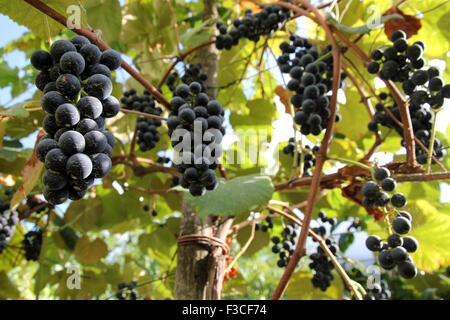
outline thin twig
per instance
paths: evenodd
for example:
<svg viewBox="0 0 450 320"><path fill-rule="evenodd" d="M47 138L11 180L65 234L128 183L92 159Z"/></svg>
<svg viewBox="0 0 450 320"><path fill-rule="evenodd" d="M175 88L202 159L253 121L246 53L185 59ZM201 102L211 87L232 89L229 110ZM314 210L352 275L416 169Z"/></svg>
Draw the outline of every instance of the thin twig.
<svg viewBox="0 0 450 320"><path fill-rule="evenodd" d="M340 82L341 57L340 50L326 21L322 14L309 2L302 0L298 0L294 2L303 5L315 14L315 21L323 28L332 47L333 63L333 70L332 93L330 104L330 109L331 113L323 139L319 150L316 156L316 168L312 179L306 208L304 214L304 226L301 230L299 238L296 247L283 275L278 284L272 296L271 300L279 300L283 295L298 263L300 259L304 254L305 250L305 245L317 194L320 184L320 178L324 163L326 159L327 150L330 143L335 120L337 100L337 93L339 88ZM299 12L299 8L290 4L282 2L278 2L278 4L294 11Z"/></svg>

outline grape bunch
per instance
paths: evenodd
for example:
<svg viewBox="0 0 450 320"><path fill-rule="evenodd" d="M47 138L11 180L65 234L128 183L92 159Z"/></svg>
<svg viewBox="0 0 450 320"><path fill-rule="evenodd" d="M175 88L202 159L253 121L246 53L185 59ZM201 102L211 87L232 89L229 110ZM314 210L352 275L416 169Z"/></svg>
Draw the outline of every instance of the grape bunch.
<svg viewBox="0 0 450 320"><path fill-rule="evenodd" d="M300 165L302 159L303 161L303 177L312 176L311 170L315 165L316 160L315 159L315 153L319 150L319 146L315 146L311 148L309 145L305 145L304 150L305 148L303 155L300 149L297 152L297 165ZM294 157L295 149L295 145L294 138L290 138L288 145L283 148L283 153Z"/></svg>
<svg viewBox="0 0 450 320"><path fill-rule="evenodd" d="M281 234L281 240L279 236L273 236L271 240L273 243L272 252L279 255L279 259L277 262L277 267L283 268L287 266L293 253L297 243L297 239L299 235L299 226L292 222L289 222L283 230Z"/></svg>
<svg viewBox="0 0 450 320"><path fill-rule="evenodd" d="M395 210L396 216L392 222L392 227L393 231L387 239L387 242L382 242L381 238L377 236L369 236L366 241L366 247L372 251L379 251L378 261L385 270L392 270L396 265L401 276L407 279L414 278L417 274L417 270L412 259L408 254L417 251L418 247L418 243L415 238L408 236L400 236L410 232L412 227L412 218L409 212ZM376 182L370 181L363 185L362 191L363 195L363 203L366 207L375 206L387 206L389 202L396 208L403 208L407 203L407 197L401 193L396 193L391 197L385 191L392 192L396 189L396 181L390 177L390 173L388 169L381 167L375 171L375 178L381 182L381 187L384 191L380 191L379 185Z"/></svg>
<svg viewBox="0 0 450 320"><path fill-rule="evenodd" d="M290 73L291 79L287 85L288 90L297 92L291 98L291 103L296 109L293 121L301 127L300 132L304 135L319 135L326 127L331 116L330 105L330 91L332 87L333 65L333 59L331 53L331 46L327 46L321 53L317 50L309 40L292 35L289 42L285 41L280 44L280 48L283 52L277 59L280 70L284 73ZM336 114L336 122L340 121L341 117L340 114ZM342 73L342 79L345 79L345 73Z"/></svg>
<svg viewBox="0 0 450 320"><path fill-rule="evenodd" d="M218 166L219 158L222 154L221 143L225 130L223 126L224 116L224 111L221 104L215 100L210 100L207 94L201 91L202 85L197 82L193 82L189 85L185 84L181 84L176 87L174 95L170 102L171 110L167 121L169 138L171 138L172 145L179 154L179 158L173 159L174 166L179 172L183 174L180 180L180 185L184 188L188 188L190 192L193 196L202 196L208 190L214 190L218 185L218 180L214 171Z"/></svg>
<svg viewBox="0 0 450 320"><path fill-rule="evenodd" d="M390 299L392 295L388 284L385 280L381 280L380 283L374 283L371 288L366 288L366 295L364 295L363 299L366 300L388 300Z"/></svg>
<svg viewBox="0 0 450 320"><path fill-rule="evenodd" d="M207 74L203 73L202 70L203 65L200 63L195 64L190 64L185 67L185 72L181 79L177 71L175 71L168 76L166 83L170 90L174 92L179 81L188 85L193 82L197 82L201 84L202 87L201 92L205 92L204 83L208 78Z"/></svg>
<svg viewBox="0 0 450 320"><path fill-rule="evenodd" d="M111 158L115 140L114 135L105 129L105 119L113 117L119 112L120 104L116 98L110 95L112 91L111 71L120 67L122 61L119 53L111 49L102 52L84 36L75 36L70 41L58 40L51 45L49 52L42 50L35 51L31 57L31 64L40 71L36 76L35 83L39 90L44 92L41 102L42 107L46 114L42 125L47 134L41 138L36 149L36 155L41 162L45 163L46 170L42 179L45 186L43 192L45 199L52 204L61 204L68 199L79 200L84 196L88 188L94 184L94 178L101 178L107 175L112 167Z"/></svg>
<svg viewBox="0 0 450 320"><path fill-rule="evenodd" d="M269 4L263 8L260 12L255 13L250 9L245 10L245 16L242 18L236 18L233 22L233 26L229 31L227 26L222 22L217 22L216 27L220 33L216 38L216 48L220 50L225 49L229 50L234 46L238 45L241 38L246 38L251 41L258 42L261 36L268 35L280 29L288 20L292 14L290 10L276 4ZM292 1L284 0L284 2L290 2Z"/></svg>
<svg viewBox="0 0 450 320"><path fill-rule="evenodd" d="M0 198L0 254L7 248L8 244L12 237L16 228L16 227L19 222L19 218L17 210L10 210L10 201L5 201ZM5 191L5 195L8 197L12 196L13 192L12 194L9 189Z"/></svg>
<svg viewBox="0 0 450 320"><path fill-rule="evenodd" d="M376 170L374 175L376 180L380 182L380 184L374 181L369 181L365 183L362 187L362 196L363 194L362 202L363 206L367 208L378 207L386 207L390 202L392 206L396 208L401 208L407 205L407 199L405 195L401 193L395 193L391 196L386 192L394 192L397 186L397 181L390 176L390 172L387 168L381 167Z"/></svg>
<svg viewBox="0 0 450 320"><path fill-rule="evenodd" d="M258 223L255 224L255 231L259 231L260 230L263 232L268 232L268 230L273 229L273 220L272 216L268 216L265 218L265 222L264 224Z"/></svg>
<svg viewBox="0 0 450 320"><path fill-rule="evenodd" d="M435 115L426 104L414 104L411 99L410 109L411 121L414 134L427 148L430 142L432 127ZM373 121L369 122L368 127L369 130L374 132L378 131L379 125L394 129L403 138L403 130L388 114L383 107L383 104L377 103L375 106L376 110ZM397 119L401 119L400 111L395 101L389 93L382 92L379 96L383 101L387 108ZM436 137L435 137L433 149L433 155L439 160L444 157L444 148L442 142ZM417 144L415 150L417 161L421 164L426 164L428 154L421 146ZM404 140L401 141L402 145L404 145ZM427 70L435 69L433 67Z"/></svg>
<svg viewBox="0 0 450 320"><path fill-rule="evenodd" d="M333 270L334 266L329 257L319 245L317 248L317 252L313 253L309 256L312 261L308 266L315 272L311 281L314 287L318 288L323 291L326 291L334 277L331 272ZM326 229L324 225L326 223L330 224L333 228L337 223L337 218L329 218L324 211L319 211L319 219L321 222L321 226L312 229L314 232L324 238L326 244L334 256L338 251L338 246L335 240L331 237L326 237Z"/></svg>
<svg viewBox="0 0 450 320"><path fill-rule="evenodd" d="M412 218L409 212L405 211L399 211L392 223L392 227L393 231L386 240L384 243L379 236L373 235L369 236L366 240L366 246L370 251L379 252L378 261L382 268L386 270L392 270L397 266L399 274L406 279L414 278L418 272L413 260L408 253L413 253L417 251L419 247L418 240L411 236L403 236L411 231Z"/></svg>
<svg viewBox="0 0 450 320"><path fill-rule="evenodd" d="M370 276L365 269L360 269L360 267L353 263L346 263L342 265L346 271L348 275L352 280L361 284L365 283L367 284L365 287L366 293L363 298L365 300L390 300L392 296L388 282L384 279L382 279L378 282L379 281L373 281ZM386 276L382 273L381 276L383 278ZM350 293L347 289L346 293ZM355 299L354 295L351 299Z"/></svg>
<svg viewBox="0 0 450 320"><path fill-rule="evenodd" d="M27 261L37 261L39 258L41 250L43 237L43 231L40 229L34 231L30 231L26 233L22 242L24 251L25 251L25 257Z"/></svg>
<svg viewBox="0 0 450 320"><path fill-rule="evenodd" d="M138 285L137 281L132 281L129 283L123 282L118 284L118 289L119 291L115 295L118 300L137 300L138 296L138 292L135 289Z"/></svg>
<svg viewBox="0 0 450 320"><path fill-rule="evenodd" d="M144 152L153 149L160 140L160 134L158 130L162 123L160 119L156 119L142 116L139 116L136 123L138 136L137 143L140 150ZM144 90L144 94L142 96L138 96L136 90L132 88L124 93L124 95L121 99L121 103L124 104L123 108L160 116L163 111L160 107L157 107L155 101L147 90Z"/></svg>

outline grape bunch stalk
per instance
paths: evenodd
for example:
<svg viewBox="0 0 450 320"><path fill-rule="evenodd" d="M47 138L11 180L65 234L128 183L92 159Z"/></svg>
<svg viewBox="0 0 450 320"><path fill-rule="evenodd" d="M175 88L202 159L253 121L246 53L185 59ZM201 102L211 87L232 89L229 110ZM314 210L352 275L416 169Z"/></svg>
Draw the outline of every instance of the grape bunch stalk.
<svg viewBox="0 0 450 320"><path fill-rule="evenodd" d="M292 35L289 42L285 41L280 44L280 48L283 52L277 59L281 72L290 74L291 79L287 84L287 88L295 93L291 98L291 103L296 109L294 120L300 127L300 132L305 136L311 134L318 136L327 126L331 116L330 103L330 91L332 88L333 66L333 59L331 53L331 46L325 47L320 54L309 40ZM341 118L340 114L336 114L335 121L339 122ZM344 72L341 79L345 78Z"/></svg>
<svg viewBox="0 0 450 320"><path fill-rule="evenodd" d="M224 120L224 111L221 104L215 100L210 100L207 94L201 91L203 86L197 82L193 82L189 85L185 84L181 84L176 87L175 93L170 102L171 110L167 121L168 131L172 144L176 152L180 154L173 162L178 171L183 174L180 180L180 185L184 188L188 188L192 196L201 196L205 194L206 190L215 190L219 184L214 170L218 167L219 158L223 152L220 144L225 133L225 129L222 124Z"/></svg>
<svg viewBox="0 0 450 320"><path fill-rule="evenodd" d="M151 118L142 116L139 116L136 121L137 133L138 138L137 143L141 151L145 152L153 149L160 140L160 134L158 130L162 123L160 119ZM163 111L160 107L157 107L155 101L151 96L149 91L145 90L143 94L140 97L135 89L131 88L130 90L124 92L124 96L119 100L124 104L123 108L126 109L138 111L149 114L160 116Z"/></svg>
<svg viewBox="0 0 450 320"><path fill-rule="evenodd" d="M418 251L419 243L415 238L410 236L403 236L411 231L412 227L412 217L410 212L394 210L395 216L389 229L389 236L384 243L379 236L371 235L366 240L366 246L370 251L379 252L378 261L383 269L388 270L393 270L397 265L399 274L406 279L414 278L417 274L417 270L411 257L407 254ZM401 193L396 193L391 197L385 192L381 191L377 183L369 180L362 188L363 197L363 203L367 206L387 206L389 202L396 208L401 208L407 205L407 198ZM390 177L390 173L388 169L381 167L375 171L375 178L381 182L381 188L386 191L393 192L396 188L396 181Z"/></svg>
<svg viewBox="0 0 450 320"><path fill-rule="evenodd" d="M105 119L114 117L120 111L120 103L115 97L111 96L112 89L111 72L120 67L122 61L119 53L111 49L102 52L84 36L75 36L70 41L58 40L51 45L49 52L42 50L35 51L31 57L31 64L40 71L37 75L35 81L36 87L44 93L41 102L42 107L46 114L42 126L47 134L41 138L36 149L36 157L45 164L46 170L42 178L44 186L43 195L48 202L54 205L64 203L67 199L76 200L81 199L93 184L95 178L103 178L108 174L112 167L111 159L115 138L112 133L105 129Z"/></svg>

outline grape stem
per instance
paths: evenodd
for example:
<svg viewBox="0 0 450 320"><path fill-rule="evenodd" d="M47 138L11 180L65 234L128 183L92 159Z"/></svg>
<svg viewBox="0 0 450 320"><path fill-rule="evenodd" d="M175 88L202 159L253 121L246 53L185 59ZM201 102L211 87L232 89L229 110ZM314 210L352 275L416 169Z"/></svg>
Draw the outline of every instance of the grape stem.
<svg viewBox="0 0 450 320"><path fill-rule="evenodd" d="M373 181L376 181L374 174L375 174L375 170L371 167L360 162L348 159L337 157L328 157L329 160L339 161L340 162L358 166L369 171L371 174Z"/></svg>
<svg viewBox="0 0 450 320"><path fill-rule="evenodd" d="M331 252L323 238L314 232L308 227L307 231L310 236L319 243L320 246L331 261L338 272L342 278L347 287L354 295L357 300L362 300L360 293L356 290L355 285L356 282L351 279L346 272L337 259L337 257ZM298 225L303 228L304 223L298 219L290 215L283 211L268 205L267 209L272 211L282 216L288 220ZM296 213L292 212L289 206L285 206L285 208L294 214ZM302 256L304 256L306 252L302 252Z"/></svg>
<svg viewBox="0 0 450 320"><path fill-rule="evenodd" d="M434 117L433 121L431 134L429 148L428 147L429 150L427 158L426 170L426 174L430 174L431 172L431 163L432 157L434 150L434 144L436 132L436 128L437 116L438 112L443 109L437 109L439 110L434 110Z"/></svg>

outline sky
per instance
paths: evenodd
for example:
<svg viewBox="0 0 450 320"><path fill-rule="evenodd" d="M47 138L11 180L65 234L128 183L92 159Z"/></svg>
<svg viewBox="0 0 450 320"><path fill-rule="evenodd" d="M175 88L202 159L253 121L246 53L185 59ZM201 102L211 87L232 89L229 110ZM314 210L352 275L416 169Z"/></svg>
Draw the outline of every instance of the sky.
<svg viewBox="0 0 450 320"><path fill-rule="evenodd" d="M274 122L272 148L273 148L280 142L286 141L293 135L292 122L290 115L284 113L284 108L279 101L276 101L277 109L280 115L279 119ZM27 28L20 26L11 20L6 16L0 14L0 30L8 30L8 32L2 32L0 36L0 47L4 46L12 40L17 38L27 31ZM369 265L373 260L373 254L366 250L363 243L368 235L363 232L356 234L355 242L346 252L349 257L353 257L367 262ZM34 94L32 90L26 92L12 100L9 88L4 88L0 90L0 105L5 106L10 106L18 102L24 101L30 98ZM10 67L16 67L21 68L29 63L24 54L16 50L8 54L3 55L3 57ZM450 116L450 108L447 107L445 111L440 115L437 127L439 131L445 132ZM441 201L445 202L449 202L450 196L450 187L447 183L442 183L441 188ZM24 146L29 148L33 146L36 139L37 131L28 137L21 140ZM385 154L376 154L377 158L383 163L390 161L392 156ZM118 77L123 83L130 77L126 72L120 69ZM228 135L226 143L230 145L235 138L232 134ZM279 73L275 72L275 77L278 82L283 83ZM267 63L269 67L275 65L274 59L270 58ZM252 96L252 90L247 90L245 95ZM58 208L64 212L67 205ZM130 64L132 60L125 56L123 56ZM248 81L249 88L252 84L253 78ZM343 230L345 226L341 226L336 232ZM445 68L445 63L443 66L436 62L441 68ZM340 102L346 102L341 97Z"/></svg>

